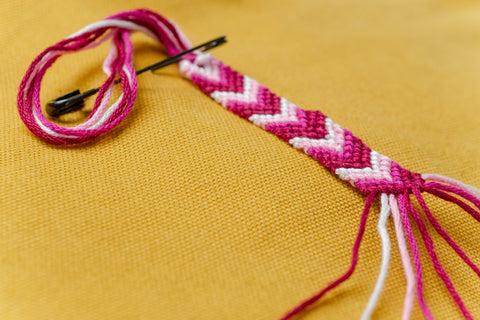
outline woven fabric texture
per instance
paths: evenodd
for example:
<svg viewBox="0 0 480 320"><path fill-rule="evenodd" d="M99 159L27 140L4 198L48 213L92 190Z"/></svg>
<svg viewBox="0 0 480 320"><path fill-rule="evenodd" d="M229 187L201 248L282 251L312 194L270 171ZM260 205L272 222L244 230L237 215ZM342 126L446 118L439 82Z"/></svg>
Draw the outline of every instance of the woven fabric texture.
<svg viewBox="0 0 480 320"><path fill-rule="evenodd" d="M311 157L219 106L180 74L175 66L139 77L138 97L132 111L120 126L91 143L75 147L56 147L39 140L25 128L16 111L16 90L29 63L43 49L94 21L123 10L145 6L175 21L195 45L226 33L230 42L211 53L304 109L321 111L362 139L368 145L414 172L444 174L478 187L480 183L480 85L480 6L473 0L403 1L272 1L136 1L133 8L131 1L7 1L0 2L1 77L0 140L0 318L8 320L79 319L246 319L276 319L346 270L365 196L336 177ZM380 265L380 241L376 230L378 202L367 227L357 270L350 280L330 293L301 319L359 319L373 288ZM79 87L83 91L102 83L101 64L109 49L106 44L96 49L60 58L46 75L41 92L42 102ZM426 196L434 215L478 265L480 225L459 208ZM440 259L475 318L480 318L480 281L431 229ZM373 319L399 319L402 311L405 280L397 247L393 241L390 271ZM428 261L424 259L425 297L437 319L460 319L460 314ZM138 69L166 56L150 39L134 34L135 65ZM85 120L94 101L90 101L83 110L61 117L58 123L69 126ZM421 312L416 305L411 319L421 319ZM393 223L388 224L391 237L394 233ZM428 257L421 245L421 256Z"/></svg>

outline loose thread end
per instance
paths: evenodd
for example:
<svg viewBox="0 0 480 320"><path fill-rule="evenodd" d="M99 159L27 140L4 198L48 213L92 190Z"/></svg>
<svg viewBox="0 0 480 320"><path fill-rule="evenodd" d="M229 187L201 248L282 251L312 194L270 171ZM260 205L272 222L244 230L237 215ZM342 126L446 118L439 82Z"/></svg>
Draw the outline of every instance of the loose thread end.
<svg viewBox="0 0 480 320"><path fill-rule="evenodd" d="M480 222L480 193L477 193L475 188L464 184L453 179L434 175L424 175L422 185L412 185L411 189L398 194L381 194L382 206L380 213L378 229L382 242L382 262L377 282L361 319L366 320L370 319L382 289L386 277L390 252L390 244L384 226L391 210L393 218L400 252L407 282L407 288L402 319L409 319L412 309L416 285L417 299L423 314L427 320L433 320L433 316L423 298L423 290L422 269L419 252L409 220L411 216L420 233L421 238L433 265L438 275L444 283L453 300L466 320L473 318L454 286L446 271L441 264L436 254L434 244L420 213L414 206L410 198L412 194L420 206L422 212L435 230L475 273L480 277L480 269L448 234L436 219L428 207L423 197L422 192L430 193L438 198L455 204ZM328 292L347 280L354 272L357 264L360 244L362 240L370 210L373 202L380 192L373 192L368 194L360 221L360 225L352 251L352 257L350 267L343 275L316 294L303 302L286 314L281 320L288 320L301 313L314 304ZM410 262L410 257L404 235L408 241L412 254L414 271Z"/></svg>

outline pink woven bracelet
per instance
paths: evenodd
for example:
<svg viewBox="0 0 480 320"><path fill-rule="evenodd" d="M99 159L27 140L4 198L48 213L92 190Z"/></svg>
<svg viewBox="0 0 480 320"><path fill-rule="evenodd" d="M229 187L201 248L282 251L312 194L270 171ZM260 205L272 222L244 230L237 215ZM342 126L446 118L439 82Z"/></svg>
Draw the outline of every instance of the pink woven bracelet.
<svg viewBox="0 0 480 320"><path fill-rule="evenodd" d="M391 245L385 224L391 216L393 220L398 244L407 281L407 286L402 319L409 320L415 296L426 319L434 319L423 298L422 268L419 251L410 223L410 217L417 227L435 269L465 319L473 319L436 255L434 245L422 216L426 217L428 221L472 270L480 277L480 270L441 226L425 202L422 193L426 192L457 205L480 222L480 191L453 179L437 175L415 173L403 168L391 159L371 149L349 131L343 128L319 111L305 111L282 97L276 95L253 79L230 68L211 55L196 51L183 59L179 65L181 74L192 81L201 90L227 109L281 138L294 147L312 156L339 178L348 182L366 194L366 203L360 218L360 227L353 247L350 267L346 272L319 292L288 312L282 319L290 319L317 301L326 293L348 279L355 269L359 250L370 210L376 198L380 198L381 208L378 224L378 229L382 242L382 261L377 282L361 319L369 319L376 305L387 274ZM86 27L64 40L48 48L33 61L21 82L18 95L18 108L21 119L36 136L55 144L72 144L87 141L112 129L122 121L132 108L137 92L137 81L133 64L133 49L129 34L132 30L144 32L163 46L170 56L192 47L176 24L145 8L116 14ZM46 71L61 55L95 47L107 39L112 39L111 50L102 66L108 78L100 89L93 109L87 121L79 126L71 128L62 127L48 120L42 112L39 96L41 81ZM120 76L123 93L115 102L109 104L116 76ZM411 197L415 198L423 212L419 212L412 203Z"/></svg>

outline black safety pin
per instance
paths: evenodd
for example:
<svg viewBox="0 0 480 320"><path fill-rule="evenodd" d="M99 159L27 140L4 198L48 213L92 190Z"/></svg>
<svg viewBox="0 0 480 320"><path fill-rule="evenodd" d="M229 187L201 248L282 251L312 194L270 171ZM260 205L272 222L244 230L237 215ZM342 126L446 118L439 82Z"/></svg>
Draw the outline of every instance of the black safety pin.
<svg viewBox="0 0 480 320"><path fill-rule="evenodd" d="M84 99L97 93L101 89L100 88L91 89L82 93L78 89L68 93L48 102L46 107L46 111L51 117L56 117L76 110L84 105ZM226 36L222 36L202 44L165 59L161 61L136 71L136 75L139 75L149 70L154 71L180 61L181 57L197 50L204 52L216 47L222 44L226 43ZM121 79L116 79L113 84L118 84Z"/></svg>

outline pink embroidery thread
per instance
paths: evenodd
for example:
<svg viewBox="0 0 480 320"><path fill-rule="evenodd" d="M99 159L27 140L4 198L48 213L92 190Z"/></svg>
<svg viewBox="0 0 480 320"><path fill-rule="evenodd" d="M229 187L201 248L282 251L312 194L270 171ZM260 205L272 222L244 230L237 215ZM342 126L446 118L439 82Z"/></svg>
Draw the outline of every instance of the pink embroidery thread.
<svg viewBox="0 0 480 320"><path fill-rule="evenodd" d="M347 272L317 293L288 312L282 319L289 319L303 311L352 275L357 264L359 249L372 205L378 196L382 199L382 219L387 219L392 212L397 237L407 281L407 289L402 319L409 319L412 309L415 281L417 300L426 319L434 319L423 297L422 269L418 247L408 217L413 218L435 269L465 319L473 319L436 255L434 245L419 211L412 204L410 196L415 198L431 225L474 272L480 277L480 270L459 246L440 225L429 209L422 196L422 192L427 192L441 199L454 203L480 222L480 191L451 178L430 174L421 175L403 168L389 158L371 149L349 131L334 122L319 111L306 111L285 99L276 95L256 81L230 68L211 55L199 51L184 57L179 66L181 74L192 81L201 90L227 109L281 138L314 158L340 178L347 181L367 195L358 233L352 251L351 264ZM142 31L163 46L170 56L192 47L188 40L174 23L154 12L144 9L139 9L116 14L86 27L42 52L30 65L20 85L17 104L20 116L25 125L38 137L54 144L72 144L87 141L112 129L122 121L132 108L137 92L137 81L133 64L133 47L129 37L130 31ZM108 77L99 92L93 110L85 123L73 128L66 128L49 121L42 112L39 96L41 81L46 71L61 55L95 47L108 39L112 40L111 48L102 68ZM382 288L390 253L390 245L385 233L385 220L379 226L384 256L379 278L362 319L369 319ZM121 79L122 95L108 107L111 96L114 81L117 76ZM403 230L411 250L415 273L412 269Z"/></svg>
<svg viewBox="0 0 480 320"><path fill-rule="evenodd" d="M410 260L408 249L405 240L402 223L398 206L398 202L394 194L390 194L389 199L392 215L394 222L400 254L406 277L407 285L406 294L404 302L404 308L402 316L402 320L408 320L410 316L413 306L415 294L415 277Z"/></svg>

